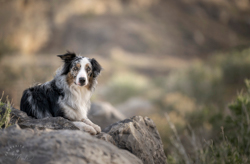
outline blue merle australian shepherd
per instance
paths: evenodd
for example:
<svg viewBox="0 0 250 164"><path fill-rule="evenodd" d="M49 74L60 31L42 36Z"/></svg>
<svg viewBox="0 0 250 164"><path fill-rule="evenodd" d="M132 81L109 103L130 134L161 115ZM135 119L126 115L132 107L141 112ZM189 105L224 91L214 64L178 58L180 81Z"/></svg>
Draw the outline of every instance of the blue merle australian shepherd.
<svg viewBox="0 0 250 164"><path fill-rule="evenodd" d="M100 74L102 68L98 62L94 58L90 59L86 57L78 56L74 53L69 52L63 55L58 55L64 62L63 67L58 69L54 78L54 79L46 83L29 88L24 91L21 101L20 109L25 112L30 116L34 117L38 119L49 117L58 117L60 116L70 120L80 129L88 132L93 135L101 132L101 128L97 125L91 122L87 117L87 113L90 107L90 99L95 86L97 82L96 78Z"/></svg>

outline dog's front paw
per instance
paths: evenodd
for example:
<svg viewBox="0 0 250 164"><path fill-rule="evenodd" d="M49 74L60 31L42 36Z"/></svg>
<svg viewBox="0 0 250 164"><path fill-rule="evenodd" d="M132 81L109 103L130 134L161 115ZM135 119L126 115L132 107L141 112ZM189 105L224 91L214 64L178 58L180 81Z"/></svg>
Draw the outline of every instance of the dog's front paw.
<svg viewBox="0 0 250 164"><path fill-rule="evenodd" d="M87 118L86 119L82 119L81 121L89 125L95 129L97 133L97 134L101 133L101 129L100 126L97 125L92 122Z"/></svg>
<svg viewBox="0 0 250 164"><path fill-rule="evenodd" d="M73 122L75 126L77 126L80 130L90 133L92 135L94 135L98 134L97 130L95 130L95 128L82 122Z"/></svg>
<svg viewBox="0 0 250 164"><path fill-rule="evenodd" d="M99 133L95 130L96 129L90 126L87 126L83 128L83 131L90 133L91 135L95 135Z"/></svg>
<svg viewBox="0 0 250 164"><path fill-rule="evenodd" d="M96 130L97 134L101 133L101 127L95 124L93 124L92 127Z"/></svg>

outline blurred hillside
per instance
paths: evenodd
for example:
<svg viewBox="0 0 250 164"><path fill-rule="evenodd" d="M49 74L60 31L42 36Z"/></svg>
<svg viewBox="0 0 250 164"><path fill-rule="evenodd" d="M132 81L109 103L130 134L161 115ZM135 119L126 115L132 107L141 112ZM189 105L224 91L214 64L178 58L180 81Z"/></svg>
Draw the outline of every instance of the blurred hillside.
<svg viewBox="0 0 250 164"><path fill-rule="evenodd" d="M138 54L150 55L154 56L159 55L171 55L180 56L188 58L191 56L204 56L216 50L224 50L233 47L248 45L250 38L250 33L249 29L250 23L250 6L248 0L214 0L210 1L204 0L159 0L155 1L149 0L112 0L108 1L98 0L76 0L70 1L64 0L60 1L24 0L16 1L1 0L0 13L0 41L1 45L0 54L5 53L5 50L15 50L24 54L28 54L33 55L39 53L62 53L67 49L86 54L95 54L108 56L113 48L118 47L126 51Z"/></svg>

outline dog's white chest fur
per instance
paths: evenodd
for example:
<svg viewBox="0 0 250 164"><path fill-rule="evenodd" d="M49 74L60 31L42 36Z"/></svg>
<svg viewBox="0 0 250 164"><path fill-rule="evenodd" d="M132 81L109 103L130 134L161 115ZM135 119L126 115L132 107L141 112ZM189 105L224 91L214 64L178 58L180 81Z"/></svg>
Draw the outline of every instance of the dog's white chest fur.
<svg viewBox="0 0 250 164"><path fill-rule="evenodd" d="M90 107L90 99L92 95L92 92L85 87L81 87L79 86L73 85L69 87L65 84L65 80L60 81L63 82L60 84L64 87L65 95L59 101L59 103L66 117L71 120L79 121L83 119L83 118L87 118L87 114Z"/></svg>

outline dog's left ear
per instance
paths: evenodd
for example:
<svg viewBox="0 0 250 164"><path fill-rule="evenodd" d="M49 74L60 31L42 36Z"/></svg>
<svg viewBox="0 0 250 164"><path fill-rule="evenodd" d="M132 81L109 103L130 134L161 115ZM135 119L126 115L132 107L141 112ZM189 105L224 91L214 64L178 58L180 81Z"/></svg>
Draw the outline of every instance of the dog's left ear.
<svg viewBox="0 0 250 164"><path fill-rule="evenodd" d="M62 55L56 55L59 57L66 63L71 62L76 56L77 55L73 52L71 52L67 51L67 53Z"/></svg>
<svg viewBox="0 0 250 164"><path fill-rule="evenodd" d="M92 66L92 70L93 76L94 78L98 76L100 73L102 69L101 65L93 58L89 60L91 61L90 62Z"/></svg>

